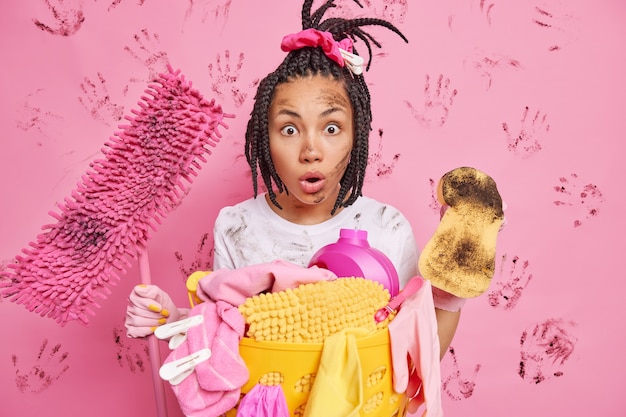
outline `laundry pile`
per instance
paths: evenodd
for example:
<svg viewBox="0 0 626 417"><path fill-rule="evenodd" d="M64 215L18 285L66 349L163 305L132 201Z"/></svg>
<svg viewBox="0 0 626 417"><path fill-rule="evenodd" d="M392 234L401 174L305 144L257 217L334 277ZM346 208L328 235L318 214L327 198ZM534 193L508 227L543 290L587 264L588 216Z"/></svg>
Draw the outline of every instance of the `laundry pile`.
<svg viewBox="0 0 626 417"><path fill-rule="evenodd" d="M417 372L422 381L440 380L434 311L431 297L423 297L424 290L405 300L402 309L380 316L380 312L390 305L390 294L380 283L360 277L337 277L333 272L316 266L305 268L282 261L277 261L233 270L216 270L198 280L195 295L202 302L194 306L186 319L159 327L155 333L159 337L170 339L171 352L160 369L161 378L169 381L185 416L202 417L256 417L323 416L336 417L357 416L366 411L389 417L404 407L404 396L409 374ZM432 416L439 416L436 410L440 408L439 384L424 385ZM415 323L417 315L422 324L413 329L400 326L393 332L389 326L397 318L400 323ZM404 369L392 369L392 344L395 337L401 350L394 361ZM414 369L408 369L407 360L411 348L421 354L409 356L420 359ZM424 283L425 291L430 291L430 283Z"/></svg>

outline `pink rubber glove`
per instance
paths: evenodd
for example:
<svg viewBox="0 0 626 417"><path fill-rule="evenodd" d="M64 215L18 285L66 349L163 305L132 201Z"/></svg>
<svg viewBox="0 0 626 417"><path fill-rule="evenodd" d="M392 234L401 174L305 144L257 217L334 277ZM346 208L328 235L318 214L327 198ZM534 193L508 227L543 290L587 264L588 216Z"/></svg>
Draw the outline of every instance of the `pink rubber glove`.
<svg viewBox="0 0 626 417"><path fill-rule="evenodd" d="M408 384L406 394L409 399L406 410L410 414L414 413L425 403L424 392L422 388L422 382L417 373L417 371L414 367L410 375Z"/></svg>
<svg viewBox="0 0 626 417"><path fill-rule="evenodd" d="M443 290L436 287L432 286L432 291L434 306L439 309L448 311L453 312L457 312L462 308L465 303L467 299L458 297Z"/></svg>
<svg viewBox="0 0 626 417"><path fill-rule="evenodd" d="M125 323L128 337L135 338L145 337L153 333L158 326L183 319L187 316L189 309L179 308L173 302L168 294L155 285L145 285L141 284L134 287L129 297L129 304L127 308Z"/></svg>
<svg viewBox="0 0 626 417"><path fill-rule="evenodd" d="M426 411L421 415L431 417L439 417L443 416L441 400L441 373L439 357L440 349L430 281L426 280L420 290L406 299L401 306L399 312L389 324L388 328L390 336L394 391L398 393L405 393L410 400L407 409L411 412L416 411L422 403L426 405Z"/></svg>

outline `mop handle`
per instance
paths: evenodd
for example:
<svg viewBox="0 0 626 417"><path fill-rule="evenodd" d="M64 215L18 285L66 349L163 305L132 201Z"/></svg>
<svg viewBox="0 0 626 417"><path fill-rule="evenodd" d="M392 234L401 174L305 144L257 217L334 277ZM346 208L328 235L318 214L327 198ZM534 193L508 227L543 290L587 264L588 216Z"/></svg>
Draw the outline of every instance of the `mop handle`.
<svg viewBox="0 0 626 417"><path fill-rule="evenodd" d="M151 366L151 371L152 375L154 392L156 401L157 417L168 417L164 386L163 382L159 375L159 371L161 364L159 345L159 341L153 333L147 337L148 345L148 350ZM139 250L138 260L141 283L147 285L151 284L151 279L149 261L147 249Z"/></svg>

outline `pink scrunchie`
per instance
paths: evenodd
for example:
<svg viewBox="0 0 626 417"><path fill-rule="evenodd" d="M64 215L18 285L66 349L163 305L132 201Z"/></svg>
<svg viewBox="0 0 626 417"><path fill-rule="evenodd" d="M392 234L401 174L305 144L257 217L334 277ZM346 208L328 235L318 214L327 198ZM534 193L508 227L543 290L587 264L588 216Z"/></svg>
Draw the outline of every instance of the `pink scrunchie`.
<svg viewBox="0 0 626 417"><path fill-rule="evenodd" d="M284 52L288 52L306 47L321 47L327 57L333 60L341 67L345 66L344 58L339 50L340 48L348 52L352 53L352 40L349 38L345 38L338 42L335 41L331 33L310 28L294 34L286 35L281 42L281 48Z"/></svg>

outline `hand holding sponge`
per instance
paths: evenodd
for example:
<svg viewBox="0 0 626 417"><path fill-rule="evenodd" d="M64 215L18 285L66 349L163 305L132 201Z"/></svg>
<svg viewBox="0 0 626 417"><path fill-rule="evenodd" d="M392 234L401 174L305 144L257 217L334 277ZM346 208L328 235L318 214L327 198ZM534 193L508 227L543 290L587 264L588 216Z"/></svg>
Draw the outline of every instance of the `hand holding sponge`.
<svg viewBox="0 0 626 417"><path fill-rule="evenodd" d="M473 298L486 291L494 274L495 264L496 240L504 219L502 200L494 180L485 173L470 167L461 167L444 174L438 184L438 198L444 211L442 218L434 234L424 248L419 259L419 270L423 278L430 280L433 286L460 298Z"/></svg>

